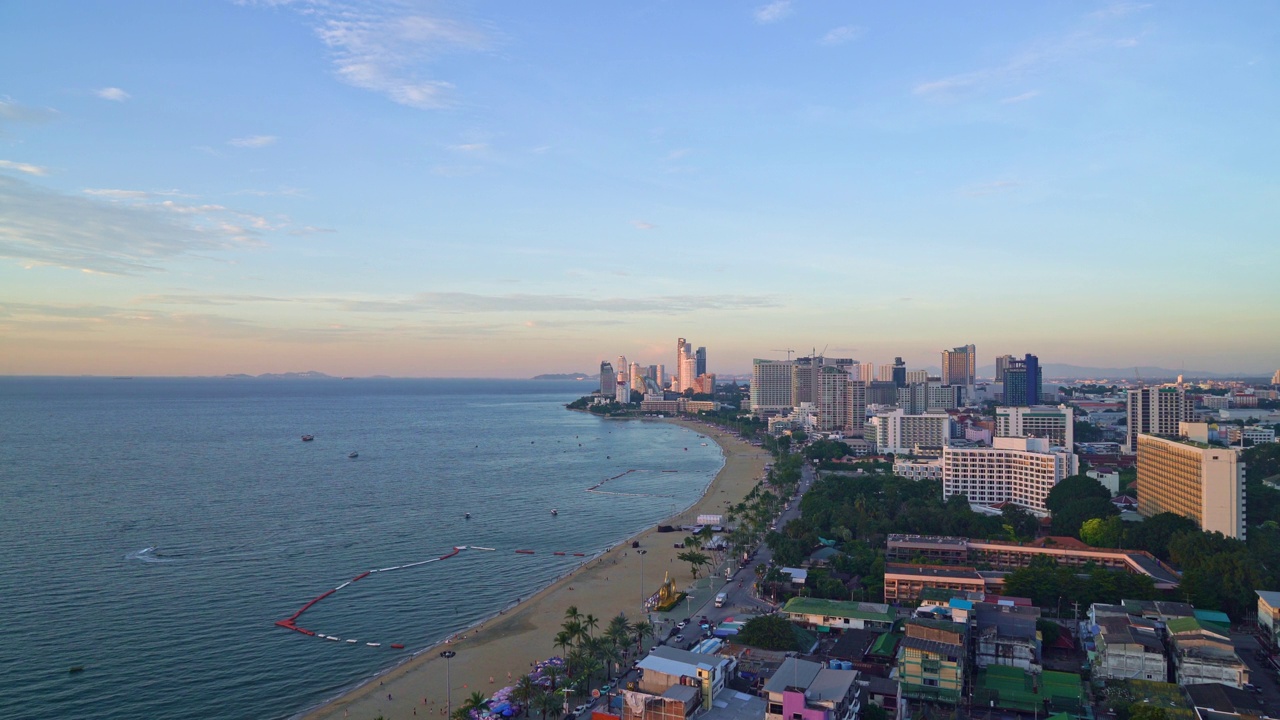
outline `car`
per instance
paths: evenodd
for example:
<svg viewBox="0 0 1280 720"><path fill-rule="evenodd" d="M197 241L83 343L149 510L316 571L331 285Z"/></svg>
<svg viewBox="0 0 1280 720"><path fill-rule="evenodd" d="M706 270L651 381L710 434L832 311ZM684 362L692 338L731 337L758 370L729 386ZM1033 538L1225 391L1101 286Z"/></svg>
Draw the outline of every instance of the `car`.
<svg viewBox="0 0 1280 720"><path fill-rule="evenodd" d="M677 623L676 628L681 629L685 628L688 624L688 620L687 619L681 621Z"/></svg>
<svg viewBox="0 0 1280 720"><path fill-rule="evenodd" d="M589 708L589 704L580 704L574 709L573 713L576 715L581 715L585 710Z"/></svg>
<svg viewBox="0 0 1280 720"><path fill-rule="evenodd" d="M600 687L599 690L602 695L608 692L612 689L612 683L606 683Z"/></svg>
<svg viewBox="0 0 1280 720"><path fill-rule="evenodd" d="M676 642L683 642L684 638L683 634L679 634L674 637Z"/></svg>

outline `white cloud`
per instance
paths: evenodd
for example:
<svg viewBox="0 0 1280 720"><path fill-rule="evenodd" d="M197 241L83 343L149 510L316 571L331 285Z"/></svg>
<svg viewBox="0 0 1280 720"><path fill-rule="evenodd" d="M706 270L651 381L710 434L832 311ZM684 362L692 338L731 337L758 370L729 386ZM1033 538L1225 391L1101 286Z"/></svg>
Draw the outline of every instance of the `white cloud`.
<svg viewBox="0 0 1280 720"><path fill-rule="evenodd" d="M155 203L128 191L109 192L95 197L67 195L19 180L0 176L0 256L34 266L45 265L108 274L127 274L158 270L175 258L261 244L261 232L268 224L264 219L216 205L191 206L169 201Z"/></svg>
<svg viewBox="0 0 1280 720"><path fill-rule="evenodd" d="M229 145L242 148L259 148L268 146L273 144L278 140L277 136L265 135L257 135L231 139L227 141Z"/></svg>
<svg viewBox="0 0 1280 720"><path fill-rule="evenodd" d="M8 100L0 100L0 121L32 123L39 123L49 121L58 115L57 111L50 108L38 108L27 106Z"/></svg>
<svg viewBox="0 0 1280 720"><path fill-rule="evenodd" d="M291 6L312 24L318 37L330 50L335 74L343 83L382 94L397 103L421 109L435 109L451 106L454 84L430 76L430 64L439 56L449 52L487 50L492 40L486 33L457 21L429 14L409 3L387 0L356 4L337 0L298 0L291 2L269 0L257 4Z"/></svg>
<svg viewBox="0 0 1280 720"><path fill-rule="evenodd" d="M834 28L826 33L819 41L822 45L833 46L843 44L859 38L864 34L864 30L857 26L848 25Z"/></svg>
<svg viewBox="0 0 1280 720"><path fill-rule="evenodd" d="M1039 96L1042 93L1038 90L1032 90L1016 95L1004 98L999 101L1003 104L1013 104L1023 102Z"/></svg>
<svg viewBox="0 0 1280 720"><path fill-rule="evenodd" d="M94 94L100 98L107 100L118 102L122 102L130 98L130 94L118 87L106 87L95 91Z"/></svg>
<svg viewBox="0 0 1280 720"><path fill-rule="evenodd" d="M46 168L30 164L6 160L0 160L0 169L6 169L33 175L42 176L48 173Z"/></svg>
<svg viewBox="0 0 1280 720"><path fill-rule="evenodd" d="M629 222L636 228L640 230L648 230L656 228L656 225L645 221L639 220L633 220Z"/></svg>
<svg viewBox="0 0 1280 720"><path fill-rule="evenodd" d="M476 143L470 143L453 145L448 148L456 152L471 153L485 152L488 148L487 143L478 142Z"/></svg>
<svg viewBox="0 0 1280 720"><path fill-rule="evenodd" d="M127 199L139 200L157 197L193 197L177 190L157 191L148 191L104 188L100 189L89 188L82 191L88 195L120 200Z"/></svg>
<svg viewBox="0 0 1280 720"><path fill-rule="evenodd" d="M764 24L769 24L777 22L792 14L793 10L793 5L792 0L775 0L768 4L757 8L753 14L757 23Z"/></svg>

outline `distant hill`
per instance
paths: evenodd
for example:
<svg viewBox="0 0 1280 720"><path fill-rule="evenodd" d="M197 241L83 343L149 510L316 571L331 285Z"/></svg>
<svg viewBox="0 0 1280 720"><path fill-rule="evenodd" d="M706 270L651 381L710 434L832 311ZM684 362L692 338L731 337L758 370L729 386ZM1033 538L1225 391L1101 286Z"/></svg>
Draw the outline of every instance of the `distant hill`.
<svg viewBox="0 0 1280 720"><path fill-rule="evenodd" d="M561 373L541 374L533 377L532 380L570 380L581 381L585 380L598 379L599 375L589 375L579 372L577 373Z"/></svg>
<svg viewBox="0 0 1280 720"><path fill-rule="evenodd" d="M225 378L246 379L337 379L332 376L322 372L316 371L306 371L304 372L268 373L253 376L241 373L224 375Z"/></svg>

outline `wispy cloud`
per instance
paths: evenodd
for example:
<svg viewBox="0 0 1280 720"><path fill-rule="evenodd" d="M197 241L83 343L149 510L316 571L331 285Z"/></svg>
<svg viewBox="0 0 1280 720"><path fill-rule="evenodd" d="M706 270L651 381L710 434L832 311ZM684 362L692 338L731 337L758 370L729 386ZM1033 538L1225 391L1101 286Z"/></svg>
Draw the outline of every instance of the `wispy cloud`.
<svg viewBox="0 0 1280 720"><path fill-rule="evenodd" d="M234 147L245 148L260 148L272 145L277 142L278 137L270 135L257 135L230 139L226 143Z"/></svg>
<svg viewBox="0 0 1280 720"><path fill-rule="evenodd" d="M13 178L0 176L0 257L16 260L29 266L47 265L98 273L127 274L158 270L178 256L201 256L208 252L260 245L262 232L271 227L265 219L216 205L189 205L168 200L153 202L149 196L119 195L84 196L63 194Z"/></svg>
<svg viewBox="0 0 1280 720"><path fill-rule="evenodd" d="M1135 3L1117 3L1088 16L1089 20L1102 21L1085 23L1084 27L1032 43L1002 63L983 68L918 83L913 88L913 93L923 97L947 98L1009 85L1031 74L1044 71L1047 67L1067 65L1084 54L1096 52L1106 47L1130 47L1137 44L1137 40L1131 37L1117 38L1108 34L1107 25L1112 21L1150 7L1150 5ZM1021 99L1033 97L1014 96Z"/></svg>
<svg viewBox="0 0 1280 720"><path fill-rule="evenodd" d="M857 26L847 25L834 28L826 33L819 41L823 45L831 46L840 45L854 40L860 37L864 34L864 30Z"/></svg>
<svg viewBox="0 0 1280 720"><path fill-rule="evenodd" d="M633 220L629 222L637 229L642 230L648 230L653 229L657 227L655 224L648 222L640 220Z"/></svg>
<svg viewBox="0 0 1280 720"><path fill-rule="evenodd" d="M93 92L98 97L109 101L122 102L130 98L132 96L122 89L117 87L104 87Z"/></svg>
<svg viewBox="0 0 1280 720"><path fill-rule="evenodd" d="M51 108L41 108L26 106L8 99L0 100L0 121L19 123L41 123L54 119L59 114Z"/></svg>
<svg viewBox="0 0 1280 720"><path fill-rule="evenodd" d="M159 197L192 197L191 195L183 193L177 190L151 191L105 188L90 188L82 190L85 194L98 197L121 200L141 200Z"/></svg>
<svg viewBox="0 0 1280 720"><path fill-rule="evenodd" d="M487 143L479 142L473 143L457 144L449 147L449 149L456 152L469 153L478 153L487 151L489 147Z"/></svg>
<svg viewBox="0 0 1280 720"><path fill-rule="evenodd" d="M346 84L382 94L399 104L422 109L435 109L451 106L453 83L432 77L431 63L448 52L486 50L493 44L490 35L462 22L428 12L410 3L393 0L378 0L366 3L344 2L340 0L298 0L291 2L268 0L257 4L290 6L296 10L312 25L317 36L329 49L336 77Z"/></svg>
<svg viewBox="0 0 1280 720"><path fill-rule="evenodd" d="M1000 103L1005 104L1013 104L1023 102L1039 96L1042 93L1038 90L1032 90L1016 95L1004 98L1000 100Z"/></svg>
<svg viewBox="0 0 1280 720"><path fill-rule="evenodd" d="M47 169L43 167L31 164L18 162L7 160L0 160L0 169L5 169L38 176L42 176L47 174Z"/></svg>
<svg viewBox="0 0 1280 720"><path fill-rule="evenodd" d="M792 0L775 0L763 6L757 7L753 13L755 21L760 24L769 24L777 22L791 15L793 11L793 4Z"/></svg>

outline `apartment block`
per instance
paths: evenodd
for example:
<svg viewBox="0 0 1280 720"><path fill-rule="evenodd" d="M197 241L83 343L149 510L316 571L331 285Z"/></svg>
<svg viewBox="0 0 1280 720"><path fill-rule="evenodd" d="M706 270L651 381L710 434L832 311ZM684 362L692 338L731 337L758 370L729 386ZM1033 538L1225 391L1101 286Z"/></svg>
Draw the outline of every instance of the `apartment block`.
<svg viewBox="0 0 1280 720"><path fill-rule="evenodd" d="M1127 437L1125 447L1126 452L1132 453L1136 452L1138 435L1145 434L1164 436L1176 436L1179 432L1179 423L1194 421L1193 404L1187 397L1184 389L1174 384L1155 387L1148 387L1127 391Z"/></svg>
<svg viewBox="0 0 1280 720"><path fill-rule="evenodd" d="M1065 404L1057 406L1042 405L1033 407L1023 406L1000 407L996 409L996 436L1011 437L1031 437L1048 439L1052 445L1064 448L1069 451L1074 448L1074 410Z"/></svg>
<svg viewBox="0 0 1280 720"><path fill-rule="evenodd" d="M750 391L750 403L752 412L758 415L768 415L785 414L794 407L792 389L793 362L789 361L780 361L754 358Z"/></svg>
<svg viewBox="0 0 1280 720"><path fill-rule="evenodd" d="M995 437L991 448L967 448L945 447L942 456L943 491L944 499L953 495L965 495L970 502L985 504L1009 502L1037 511L1045 512L1044 500L1057 482L1078 472L1078 459L1073 453L1052 449L1047 439L1035 438Z"/></svg>

